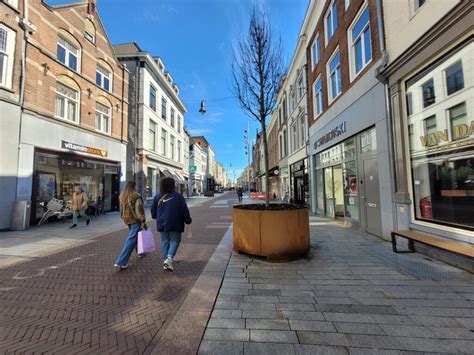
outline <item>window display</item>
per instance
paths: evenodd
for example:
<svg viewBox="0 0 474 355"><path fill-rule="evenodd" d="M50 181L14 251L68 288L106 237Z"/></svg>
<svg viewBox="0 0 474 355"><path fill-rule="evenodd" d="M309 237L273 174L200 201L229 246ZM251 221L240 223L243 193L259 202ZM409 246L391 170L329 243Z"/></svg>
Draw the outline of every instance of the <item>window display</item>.
<svg viewBox="0 0 474 355"><path fill-rule="evenodd" d="M406 93L412 98L415 111L408 119L410 152L413 190L414 214L416 219L465 229L474 230L474 123L472 119L474 100L474 91L472 85L472 72L463 72L463 69L469 68L474 52L474 45L469 43L447 57L440 60L406 83ZM434 87L437 87L436 105L432 105L429 99L434 101Z"/></svg>

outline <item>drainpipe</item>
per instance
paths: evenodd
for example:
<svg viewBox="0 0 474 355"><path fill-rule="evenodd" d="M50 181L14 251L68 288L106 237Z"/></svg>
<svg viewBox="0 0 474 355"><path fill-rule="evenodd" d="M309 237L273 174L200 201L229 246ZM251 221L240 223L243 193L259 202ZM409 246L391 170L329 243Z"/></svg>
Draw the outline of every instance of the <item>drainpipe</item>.
<svg viewBox="0 0 474 355"><path fill-rule="evenodd" d="M384 85L385 95L385 101L388 124L388 140L389 154L392 159L391 168L393 178L391 183L392 187L392 209L393 221L395 222L393 227L396 228L398 222L395 198L394 198L396 190L396 178L397 180L394 153L394 143L393 136L394 132L393 125L393 117L390 102L390 95L388 83L388 78L381 74L381 70L385 69L388 63L388 54L385 47L385 35L384 31L381 0L376 0L377 22L379 45L382 57L382 63L376 70L376 78Z"/></svg>

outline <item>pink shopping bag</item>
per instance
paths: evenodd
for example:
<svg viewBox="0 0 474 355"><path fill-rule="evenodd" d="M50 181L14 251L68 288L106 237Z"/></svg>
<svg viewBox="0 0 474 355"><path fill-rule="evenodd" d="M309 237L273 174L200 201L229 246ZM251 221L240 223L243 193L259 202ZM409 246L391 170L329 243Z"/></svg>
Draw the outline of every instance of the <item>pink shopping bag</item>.
<svg viewBox="0 0 474 355"><path fill-rule="evenodd" d="M137 250L138 254L147 254L152 252L155 251L155 245L154 238L153 234L151 230L147 229L148 230L143 230L138 233Z"/></svg>

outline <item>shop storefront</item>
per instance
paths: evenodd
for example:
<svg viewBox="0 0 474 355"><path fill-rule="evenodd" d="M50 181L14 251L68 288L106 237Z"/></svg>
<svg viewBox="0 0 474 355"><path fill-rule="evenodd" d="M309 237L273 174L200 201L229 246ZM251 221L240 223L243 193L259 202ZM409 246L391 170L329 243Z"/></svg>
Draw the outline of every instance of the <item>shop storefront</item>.
<svg viewBox="0 0 474 355"><path fill-rule="evenodd" d="M280 171L278 167L278 166L274 167L269 170L269 181L270 185L269 188L270 198L274 199L278 199L281 197L279 196L280 190Z"/></svg>
<svg viewBox="0 0 474 355"><path fill-rule="evenodd" d="M299 204L309 204L309 190L308 167L308 159L306 158L295 163L290 165L290 177L291 195L290 197L294 203Z"/></svg>
<svg viewBox="0 0 474 355"><path fill-rule="evenodd" d="M79 186L87 195L91 205L96 206L105 212L119 210L118 198L120 189L120 163L73 153L50 151L36 148L34 154L34 164L33 179L31 223L34 223L41 218L51 197L63 200L70 205L75 186Z"/></svg>
<svg viewBox="0 0 474 355"><path fill-rule="evenodd" d="M470 40L457 46L456 48L409 79L405 81L406 107L406 119L409 149L408 158L409 189L412 201L411 211L414 224L430 226L441 229L452 228L474 232L474 122L472 118L474 113L474 73L473 69L474 43Z"/></svg>

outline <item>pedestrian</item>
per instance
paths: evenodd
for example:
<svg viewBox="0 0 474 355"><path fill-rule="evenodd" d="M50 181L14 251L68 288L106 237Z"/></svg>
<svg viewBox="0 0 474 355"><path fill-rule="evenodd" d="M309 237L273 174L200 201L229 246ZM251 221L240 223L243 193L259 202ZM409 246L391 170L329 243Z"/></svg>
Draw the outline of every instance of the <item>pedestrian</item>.
<svg viewBox="0 0 474 355"><path fill-rule="evenodd" d="M70 229L77 227L78 217L82 217L86 218L86 225L89 225L90 221L90 217L87 216L86 211L88 207L88 198L86 193L82 191L80 187L76 185L74 188L74 192L72 197L72 201L73 219L73 223L70 227Z"/></svg>
<svg viewBox="0 0 474 355"><path fill-rule="evenodd" d="M143 200L140 194L136 190L136 183L133 181L128 181L119 197L120 205L121 217L125 224L127 224L129 232L123 248L114 265L116 268L127 269L129 259L133 251L137 246L137 237L140 230L147 229Z"/></svg>
<svg viewBox="0 0 474 355"><path fill-rule="evenodd" d="M243 192L242 188L238 188L237 190L238 200L240 203L243 201Z"/></svg>
<svg viewBox="0 0 474 355"><path fill-rule="evenodd" d="M161 242L161 252L163 260L163 270L173 271L173 261L181 241L181 236L184 231L185 224L191 224L192 222L187 204L183 196L175 191L175 182L173 178L164 178L160 179L159 186L159 192L154 198L151 210L152 219L156 219L157 226L157 230L160 234Z"/></svg>

